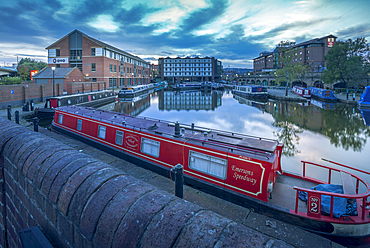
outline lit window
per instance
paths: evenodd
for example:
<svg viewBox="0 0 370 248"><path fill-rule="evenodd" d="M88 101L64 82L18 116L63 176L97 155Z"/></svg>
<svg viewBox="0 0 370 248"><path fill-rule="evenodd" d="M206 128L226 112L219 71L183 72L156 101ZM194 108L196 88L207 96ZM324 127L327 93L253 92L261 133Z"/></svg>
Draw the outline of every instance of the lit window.
<svg viewBox="0 0 370 248"><path fill-rule="evenodd" d="M61 114L59 114L58 121L59 124L63 124L63 115Z"/></svg>
<svg viewBox="0 0 370 248"><path fill-rule="evenodd" d="M104 126L100 126L99 124L98 131L98 137L104 139L105 139L106 127Z"/></svg>
<svg viewBox="0 0 370 248"><path fill-rule="evenodd" d="M141 152L157 157L159 157L160 146L160 142L144 138L142 138L141 145Z"/></svg>
<svg viewBox="0 0 370 248"><path fill-rule="evenodd" d="M121 131L116 131L116 144L121 145L123 144L123 132Z"/></svg>
<svg viewBox="0 0 370 248"><path fill-rule="evenodd" d="M192 151L190 151L189 158L189 167L192 169L211 175L222 179L226 179L227 164L227 160L204 154Z"/></svg>
<svg viewBox="0 0 370 248"><path fill-rule="evenodd" d="M82 129L82 120L78 119L77 124L77 130L81 131Z"/></svg>

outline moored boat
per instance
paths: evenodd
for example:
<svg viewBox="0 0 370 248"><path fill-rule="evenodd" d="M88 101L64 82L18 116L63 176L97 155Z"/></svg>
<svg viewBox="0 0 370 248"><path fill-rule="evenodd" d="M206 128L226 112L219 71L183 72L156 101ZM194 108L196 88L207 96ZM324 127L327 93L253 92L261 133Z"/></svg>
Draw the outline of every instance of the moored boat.
<svg viewBox="0 0 370 248"><path fill-rule="evenodd" d="M202 89L204 88L204 84L200 83L183 83L181 84L177 84L172 88L175 90L197 90Z"/></svg>
<svg viewBox="0 0 370 248"><path fill-rule="evenodd" d="M52 129L89 143L101 149L163 175L169 176L170 169L180 162L184 167L185 183L196 186L215 195L246 207L252 207L255 211L323 235L347 245L367 245L370 240L370 218L366 200L370 193L370 185L358 176L344 170L304 161L302 165L302 176L283 171L280 164L283 145L275 140L204 128L142 117L134 117L114 112L74 106L65 106L56 109ZM311 189L319 184L331 185L334 173L342 176L342 182L343 194ZM337 208L337 198L342 199L346 202L345 209L349 206L357 210L357 214L342 215ZM321 169L328 173L328 179L324 181L308 174L308 166ZM306 192L307 204L299 200L299 192ZM329 206L324 207L320 204L325 196L329 197ZM354 179L356 183L356 188L353 183Z"/></svg>
<svg viewBox="0 0 370 248"><path fill-rule="evenodd" d="M54 117L55 108L60 107L58 106L74 105L93 101L110 97L114 95L112 90L106 90L102 91L90 92L85 93L81 93L69 95L55 96L56 97L47 98L45 102L44 108L37 108L33 111L36 117L37 115L38 119L50 119Z"/></svg>
<svg viewBox="0 0 370 248"><path fill-rule="evenodd" d="M128 86L121 89L118 94L119 98L123 98L134 97L137 95L143 94L143 93L148 91L150 89L154 88L154 85L139 85L135 86Z"/></svg>
<svg viewBox="0 0 370 248"><path fill-rule="evenodd" d="M302 87L298 86L294 86L292 89L292 92L300 96L307 98L311 98L311 93L309 89Z"/></svg>
<svg viewBox="0 0 370 248"><path fill-rule="evenodd" d="M370 108L370 86L366 86L362 95L361 96L359 101L358 102L358 103L361 109L362 108Z"/></svg>
<svg viewBox="0 0 370 248"><path fill-rule="evenodd" d="M233 93L234 94L235 94L246 97L257 98L267 99L268 97L268 95L267 88L264 86L250 85L243 85L239 86L235 86L232 91Z"/></svg>
<svg viewBox="0 0 370 248"><path fill-rule="evenodd" d="M337 98L335 95L333 91L327 89L323 89L314 87L309 87L309 89L311 92L311 97L314 98L319 99L323 101L337 102Z"/></svg>

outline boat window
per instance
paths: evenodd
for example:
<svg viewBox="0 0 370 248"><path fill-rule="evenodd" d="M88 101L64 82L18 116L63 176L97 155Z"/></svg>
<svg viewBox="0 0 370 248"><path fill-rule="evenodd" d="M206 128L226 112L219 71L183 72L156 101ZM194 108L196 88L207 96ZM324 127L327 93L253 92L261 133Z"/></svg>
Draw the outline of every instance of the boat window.
<svg viewBox="0 0 370 248"><path fill-rule="evenodd" d="M63 124L63 115L61 114L59 114L58 121L59 124Z"/></svg>
<svg viewBox="0 0 370 248"><path fill-rule="evenodd" d="M116 144L121 145L123 144L123 132L121 131L116 131Z"/></svg>
<svg viewBox="0 0 370 248"><path fill-rule="evenodd" d="M157 157L159 157L160 146L160 142L152 140L146 138L142 138L141 145L141 152Z"/></svg>
<svg viewBox="0 0 370 248"><path fill-rule="evenodd" d="M189 158L189 168L208 174L217 177L221 179L226 179L227 164L227 160L204 154L192 151L190 151Z"/></svg>
<svg viewBox="0 0 370 248"><path fill-rule="evenodd" d="M104 139L105 139L106 127L104 126L100 126L99 124L98 131L98 137Z"/></svg>
<svg viewBox="0 0 370 248"><path fill-rule="evenodd" d="M78 119L77 124L77 130L81 131L82 129L82 120Z"/></svg>

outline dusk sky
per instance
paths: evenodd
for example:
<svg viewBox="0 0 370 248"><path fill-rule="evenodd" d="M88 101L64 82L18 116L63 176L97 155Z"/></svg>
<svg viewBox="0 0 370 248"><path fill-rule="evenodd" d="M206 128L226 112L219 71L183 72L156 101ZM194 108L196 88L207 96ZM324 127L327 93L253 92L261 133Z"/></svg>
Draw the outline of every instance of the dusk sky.
<svg viewBox="0 0 370 248"><path fill-rule="evenodd" d="M350 38L365 37L370 43L370 0L322 0L302 1L212 0L160 0L156 1L140 0L131 1L62 0L56 1L44 0L26 1L14 0L10 1L2 0L0 4L1 13L0 24L0 65L11 64L24 57L29 57L46 62L48 57L46 47L76 29L88 35L156 64L159 57L191 56L196 55L203 57L212 56L222 61L224 68L230 67L251 68L253 59L263 51L271 51L282 39L299 42L332 34L343 40Z"/></svg>

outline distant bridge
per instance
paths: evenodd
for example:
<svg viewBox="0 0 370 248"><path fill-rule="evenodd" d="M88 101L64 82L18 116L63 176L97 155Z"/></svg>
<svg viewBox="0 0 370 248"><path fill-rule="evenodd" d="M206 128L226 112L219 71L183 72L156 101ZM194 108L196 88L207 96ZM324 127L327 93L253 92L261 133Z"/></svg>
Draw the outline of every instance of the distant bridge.
<svg viewBox="0 0 370 248"><path fill-rule="evenodd" d="M277 78L275 75L265 74L261 74L259 75L238 75L238 77L234 79L238 81L241 85L248 84L252 84L270 86L286 86L286 82L277 82ZM290 82L289 82L291 87L295 85L301 85L305 87L318 86L322 86L321 75L321 73L314 73L311 75L305 76L302 81L302 79L295 79ZM283 81L286 81L286 78L284 78Z"/></svg>
<svg viewBox="0 0 370 248"><path fill-rule="evenodd" d="M12 68L8 67L0 67L0 77L9 76L7 75L11 76L15 76L17 73L17 69Z"/></svg>

